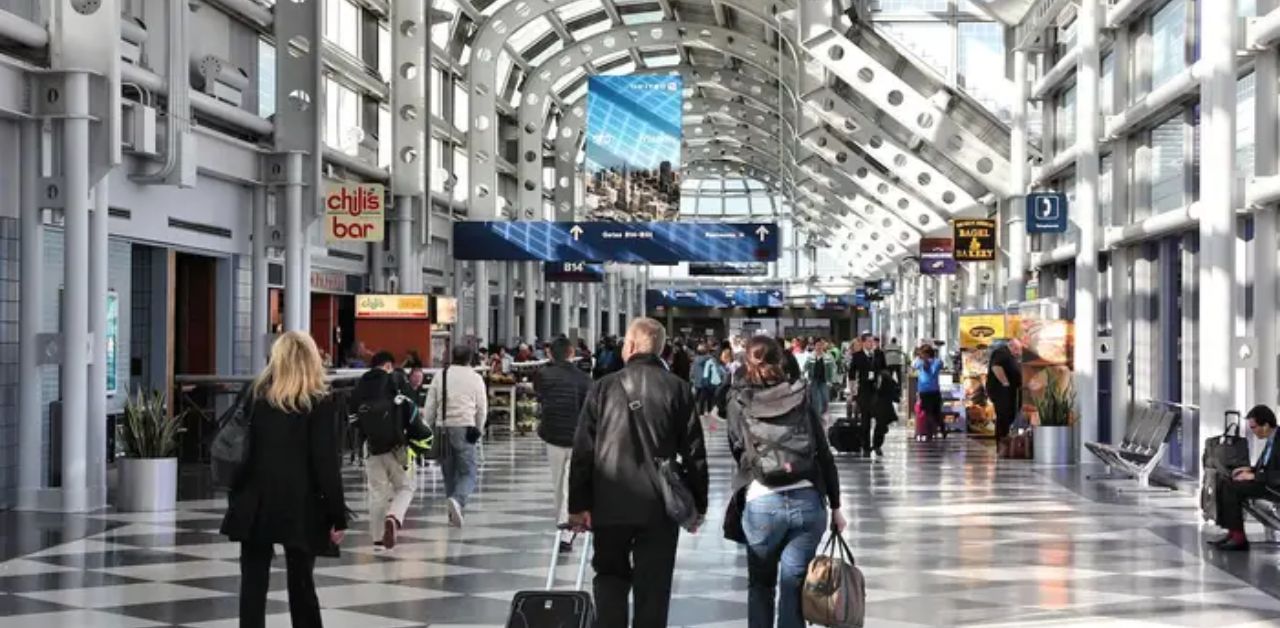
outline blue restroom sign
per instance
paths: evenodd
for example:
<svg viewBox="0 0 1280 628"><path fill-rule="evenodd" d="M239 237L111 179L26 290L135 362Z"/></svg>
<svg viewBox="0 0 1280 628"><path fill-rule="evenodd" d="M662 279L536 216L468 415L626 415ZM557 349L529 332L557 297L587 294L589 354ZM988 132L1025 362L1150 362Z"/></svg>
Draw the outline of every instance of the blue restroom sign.
<svg viewBox="0 0 1280 628"><path fill-rule="evenodd" d="M1026 232L1030 234L1053 233L1063 233L1067 231L1068 225L1068 203L1067 196L1062 193L1033 193L1026 196Z"/></svg>

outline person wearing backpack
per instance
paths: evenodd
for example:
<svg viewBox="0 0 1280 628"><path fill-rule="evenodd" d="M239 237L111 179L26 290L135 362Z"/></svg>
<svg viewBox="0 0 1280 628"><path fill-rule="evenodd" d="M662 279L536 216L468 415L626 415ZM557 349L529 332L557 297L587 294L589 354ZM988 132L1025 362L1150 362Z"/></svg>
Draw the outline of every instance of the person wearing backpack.
<svg viewBox="0 0 1280 628"><path fill-rule="evenodd" d="M725 537L748 546L748 628L774 628L794 628L805 627L801 598L807 569L826 530L839 535L847 525L841 510L839 478L822 423L803 382L791 380L785 372L785 351L774 339L756 335L747 345L742 367L733 380L727 401L728 439L738 467L731 483L731 497L724 523Z"/></svg>
<svg viewBox="0 0 1280 628"><path fill-rule="evenodd" d="M469 367L472 359L472 348L466 344L453 347L451 363L429 385L423 415L444 428L436 431L435 437L448 439L441 465L445 488L448 520L451 527L461 527L464 522L464 512L469 496L474 492L477 482L476 445L482 436L488 411L488 396L484 379L473 369Z"/></svg>
<svg viewBox="0 0 1280 628"><path fill-rule="evenodd" d="M413 499L414 487L410 481L408 469L408 439L406 435L413 416L412 392L402 371L396 368L394 356L389 352L380 350L371 360L371 368L362 376L350 398L349 407L355 410L356 424L367 443L368 455L365 470L369 493L369 517L370 533L376 548L394 549L398 532L403 526L405 515Z"/></svg>

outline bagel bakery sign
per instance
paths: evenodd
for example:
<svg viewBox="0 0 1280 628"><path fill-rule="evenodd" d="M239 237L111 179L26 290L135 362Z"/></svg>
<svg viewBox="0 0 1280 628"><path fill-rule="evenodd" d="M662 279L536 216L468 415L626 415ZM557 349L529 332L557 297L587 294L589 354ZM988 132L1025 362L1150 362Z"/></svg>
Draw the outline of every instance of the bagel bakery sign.
<svg viewBox="0 0 1280 628"><path fill-rule="evenodd" d="M383 186L374 184L362 184L342 182L331 182L326 185L325 193L323 197L325 238L327 242L379 242L384 239L386 211Z"/></svg>

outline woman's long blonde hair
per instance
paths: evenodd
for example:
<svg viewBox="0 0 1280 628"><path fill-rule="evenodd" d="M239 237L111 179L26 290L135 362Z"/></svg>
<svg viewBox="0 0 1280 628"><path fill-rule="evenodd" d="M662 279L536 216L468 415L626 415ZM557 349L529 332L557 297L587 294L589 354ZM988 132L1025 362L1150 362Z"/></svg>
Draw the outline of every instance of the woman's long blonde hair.
<svg viewBox="0 0 1280 628"><path fill-rule="evenodd" d="M289 331L280 336L272 346L268 364L255 381L253 391L256 398L264 399L274 407L288 413L304 413L310 411L315 400L324 396L328 391L323 364L317 346L309 334L297 331Z"/></svg>

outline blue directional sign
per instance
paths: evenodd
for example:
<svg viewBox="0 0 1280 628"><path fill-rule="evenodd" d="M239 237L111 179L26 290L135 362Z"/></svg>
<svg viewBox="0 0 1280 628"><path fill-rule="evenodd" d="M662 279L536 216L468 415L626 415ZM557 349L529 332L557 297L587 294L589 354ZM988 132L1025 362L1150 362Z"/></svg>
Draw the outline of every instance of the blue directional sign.
<svg viewBox="0 0 1280 628"><path fill-rule="evenodd" d="M604 281L605 271L603 264L582 262L545 262L544 267L545 281L568 283L600 283Z"/></svg>
<svg viewBox="0 0 1280 628"><path fill-rule="evenodd" d="M1062 193L1033 193L1026 196L1026 230L1029 234L1052 233L1063 233L1067 231L1068 225L1068 203L1067 196Z"/></svg>
<svg viewBox="0 0 1280 628"><path fill-rule="evenodd" d="M712 289L695 289L683 290L679 289L657 290L646 290L646 304L647 308L668 307L697 308L756 308L760 307L777 308L785 307L784 293L777 289L740 289L734 290Z"/></svg>
<svg viewBox="0 0 1280 628"><path fill-rule="evenodd" d="M619 262L639 264L672 264L684 261L699 262L768 262L777 260L779 252L778 226L774 223L663 222L575 222L500 221L496 222L459 222L454 224L454 256L455 260L574 262Z"/></svg>

